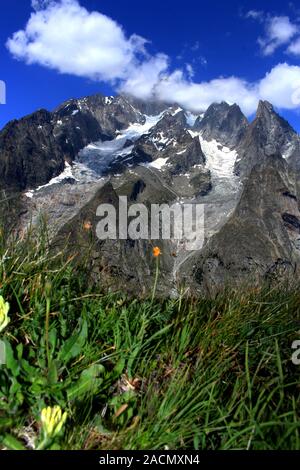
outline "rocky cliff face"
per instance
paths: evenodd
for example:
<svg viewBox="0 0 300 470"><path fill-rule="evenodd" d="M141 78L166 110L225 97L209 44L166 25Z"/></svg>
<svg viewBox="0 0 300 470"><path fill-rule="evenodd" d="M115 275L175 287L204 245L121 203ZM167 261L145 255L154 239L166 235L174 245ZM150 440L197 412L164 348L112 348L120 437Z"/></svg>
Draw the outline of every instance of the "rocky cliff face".
<svg viewBox="0 0 300 470"><path fill-rule="evenodd" d="M239 144L237 150L239 157L235 166L235 172L243 177L248 175L254 166L270 158L278 153L282 155L290 164L294 169L299 169L300 159L300 140L298 135L289 124L289 123L278 115L271 104L265 101L260 101L258 107L255 119L250 125Z"/></svg>
<svg viewBox="0 0 300 470"><path fill-rule="evenodd" d="M11 121L0 133L0 188L13 188L17 190L32 189L49 182L49 180L62 172L65 165L64 161L70 162L74 160L80 150L90 143L101 139L108 140L113 138L116 131L127 127L130 122L143 122L144 116L122 97L111 98L100 95L65 102L52 113L45 110L41 110L18 121Z"/></svg>
<svg viewBox="0 0 300 470"><path fill-rule="evenodd" d="M234 285L253 285L261 282L263 278L268 281L280 282L287 277L292 278L299 275L300 247L300 227L299 194L297 188L297 175L289 169L287 164L279 154L272 156L272 162L266 161L254 167L250 174L239 202L232 216L216 235L211 238L201 253L183 268L186 280L193 278L195 289L214 291L227 284Z"/></svg>
<svg viewBox="0 0 300 470"><path fill-rule="evenodd" d="M221 103L215 103L210 106L209 107L202 117L198 117L194 125L194 129L200 131L200 133L205 140L209 141L214 139L223 145L235 149L245 134L249 124L247 119L243 114L239 107L235 104L231 105L225 102Z"/></svg>
<svg viewBox="0 0 300 470"><path fill-rule="evenodd" d="M13 121L6 126L0 134L0 187L11 189L24 189L28 187L34 187L47 182L54 176L62 172L64 168L64 155L53 134L54 128L51 113L41 110L19 121Z"/></svg>
<svg viewBox="0 0 300 470"><path fill-rule="evenodd" d="M92 281L112 291L123 291L125 286L127 292L132 295L147 296L153 287L153 278L156 266L152 254L153 245L159 245L164 255L161 260L161 278L158 293L164 296L172 287L169 274L172 268L172 262L171 247L167 241L157 240L114 240L110 239L100 240L96 235L97 224L101 219L96 215L98 206L102 204L112 204L116 210L116 220L117 234L119 227L119 196L127 196L128 204L128 211L132 204L142 203L149 207L154 200L158 203L165 203L174 201L174 194L161 184L159 179L145 168L140 167L135 174L126 174L117 189L109 182L97 190L93 198L79 210L76 215L60 228L52 244L54 249L63 249L66 256L75 254L78 261L84 261L89 272ZM151 219L149 218L148 222L150 227Z"/></svg>

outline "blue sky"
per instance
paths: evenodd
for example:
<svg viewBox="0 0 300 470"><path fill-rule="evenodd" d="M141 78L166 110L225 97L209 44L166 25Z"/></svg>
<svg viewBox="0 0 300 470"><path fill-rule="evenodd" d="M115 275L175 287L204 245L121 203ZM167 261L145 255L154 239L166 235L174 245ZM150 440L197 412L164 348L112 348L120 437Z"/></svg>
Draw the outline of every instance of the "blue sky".
<svg viewBox="0 0 300 470"><path fill-rule="evenodd" d="M0 29L0 80L5 81L7 89L6 105L0 105L0 127L10 120L32 112L39 108L51 109L70 97L79 97L95 93L114 94L120 89L147 99L154 94L160 98L169 101L174 100L197 111L206 108L210 102L225 99L230 102L237 101L247 115L251 117L260 98L269 99L292 124L300 132L300 4L298 12L296 2L283 4L279 1L248 1L244 0L214 1L189 0L181 1L171 0L144 2L133 0L122 1L104 0L32 0L1 0ZM33 15L32 23L28 26L29 16ZM22 34L13 35L22 29Z"/></svg>

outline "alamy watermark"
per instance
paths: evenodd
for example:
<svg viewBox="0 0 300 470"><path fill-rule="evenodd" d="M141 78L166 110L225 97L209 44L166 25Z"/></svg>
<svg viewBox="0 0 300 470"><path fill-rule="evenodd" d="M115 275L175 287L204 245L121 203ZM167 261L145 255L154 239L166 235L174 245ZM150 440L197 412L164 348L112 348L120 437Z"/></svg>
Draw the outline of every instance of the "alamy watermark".
<svg viewBox="0 0 300 470"><path fill-rule="evenodd" d="M6 104L6 85L4 81L0 80L0 104Z"/></svg>
<svg viewBox="0 0 300 470"><path fill-rule="evenodd" d="M97 224L96 229L96 234L99 240L109 239L114 240L118 239L123 240L129 239L136 240L166 240L177 241L183 243L186 250L198 250L202 248L204 241L204 204L186 204L177 202L171 205L165 204L155 204L147 205L139 203L129 205L127 196L119 196L118 209L112 204L103 204L99 205L96 212L96 216L101 218Z"/></svg>
<svg viewBox="0 0 300 470"><path fill-rule="evenodd" d="M291 359L294 365L300 365L300 340L295 340L292 344L292 349L295 350L292 355Z"/></svg>

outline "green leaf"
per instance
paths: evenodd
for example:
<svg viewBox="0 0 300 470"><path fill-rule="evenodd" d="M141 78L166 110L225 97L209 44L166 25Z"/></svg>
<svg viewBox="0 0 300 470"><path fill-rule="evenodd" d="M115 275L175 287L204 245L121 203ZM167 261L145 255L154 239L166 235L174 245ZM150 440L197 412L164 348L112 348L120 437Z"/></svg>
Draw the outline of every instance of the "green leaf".
<svg viewBox="0 0 300 470"><path fill-rule="evenodd" d="M51 347L51 354L52 352L52 355L55 350L57 342L57 329L52 327L49 333L49 343Z"/></svg>
<svg viewBox="0 0 300 470"><path fill-rule="evenodd" d="M103 378L99 378L99 375L101 375L105 372L105 368L101 365L95 364L90 367L82 372L80 377L77 382L68 389L67 394L69 400L71 401L82 398L88 394L93 395L99 391L100 387L103 382Z"/></svg>
<svg viewBox="0 0 300 470"><path fill-rule="evenodd" d="M13 425L13 419L8 417L0 417L0 431L3 431L4 429L11 428Z"/></svg>
<svg viewBox="0 0 300 470"><path fill-rule="evenodd" d="M135 347L135 348L131 353L129 357L127 365L127 369L128 375L131 380L132 377L132 371L134 362L136 358L141 350L141 346L139 345Z"/></svg>
<svg viewBox="0 0 300 470"><path fill-rule="evenodd" d="M45 377L39 376L37 377L35 377L32 384L30 388L30 391L32 394L41 395L45 389L47 385L47 380Z"/></svg>
<svg viewBox="0 0 300 470"><path fill-rule="evenodd" d="M81 377L86 378L96 378L105 373L105 368L103 365L99 364L93 364L88 368L83 371L82 370Z"/></svg>
<svg viewBox="0 0 300 470"><path fill-rule="evenodd" d="M129 403L131 400L136 398L136 394L135 391L131 390L129 390L119 395L117 395L113 397L110 401L110 405L117 407L123 404Z"/></svg>
<svg viewBox="0 0 300 470"><path fill-rule="evenodd" d="M34 381L36 376L40 376L41 373L39 369L34 367L29 364L27 360L23 359L22 358L21 364L22 372L26 374L28 381L32 382Z"/></svg>
<svg viewBox="0 0 300 470"><path fill-rule="evenodd" d="M14 353L12 348L10 344L7 340L4 340L5 344L6 364L6 368L11 371L14 377L18 376L20 372L20 367L19 363L14 357Z"/></svg>
<svg viewBox="0 0 300 470"><path fill-rule="evenodd" d="M57 451L62 450L60 445L58 443L54 443L50 446L49 450L53 451Z"/></svg>
<svg viewBox="0 0 300 470"><path fill-rule="evenodd" d="M48 372L48 383L51 385L53 385L57 383L58 381L58 377L57 366L56 361L51 361Z"/></svg>
<svg viewBox="0 0 300 470"><path fill-rule="evenodd" d="M72 359L78 356L81 352L86 341L88 332L87 323L85 319L84 319L81 326L80 331L67 340L63 345L60 351L59 356L59 360L66 364Z"/></svg>
<svg viewBox="0 0 300 470"><path fill-rule="evenodd" d="M117 377L121 375L124 370L125 366L125 358L123 357L119 359L119 360L115 366L112 372L114 377Z"/></svg>
<svg viewBox="0 0 300 470"><path fill-rule="evenodd" d="M18 360L20 361L22 359L23 351L23 344L21 343L19 344L18 344L16 348Z"/></svg>
<svg viewBox="0 0 300 470"><path fill-rule="evenodd" d="M11 450L26 450L25 446L18 440L16 438L9 434L6 434L3 439L2 444L6 447Z"/></svg>

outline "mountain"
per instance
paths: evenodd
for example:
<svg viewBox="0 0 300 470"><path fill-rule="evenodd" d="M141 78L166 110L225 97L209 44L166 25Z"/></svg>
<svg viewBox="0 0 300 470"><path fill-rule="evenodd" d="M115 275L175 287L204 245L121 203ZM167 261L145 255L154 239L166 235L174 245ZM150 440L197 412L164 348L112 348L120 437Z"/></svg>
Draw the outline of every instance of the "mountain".
<svg viewBox="0 0 300 470"><path fill-rule="evenodd" d="M161 159L165 160L164 166L173 174L178 174L183 173L189 170L195 165L205 165L205 157L202 151L199 140L192 137L186 127L186 117L183 110L177 110L173 111L166 110L154 126L150 128L149 132L143 135L135 141L130 154L130 158L127 156L121 156L113 162L109 170L113 172L120 168L141 163L153 162L157 159Z"/></svg>
<svg viewBox="0 0 300 470"><path fill-rule="evenodd" d="M0 134L0 186L2 190L3 188L20 190L30 187L35 187L41 184L47 183L53 176L62 172L64 168L64 162L65 156L57 142L54 136L54 126L52 122L52 114L45 110L41 110L33 114L18 121L13 121L6 126Z"/></svg>
<svg viewBox="0 0 300 470"><path fill-rule="evenodd" d="M91 280L113 290L126 289L131 295L147 295L151 289L155 272L155 264L152 257L152 247L157 244L161 249L158 295L177 295L184 285L191 294L222 289L225 285L266 281L279 282L283 279L298 276L300 248L299 178L300 166L300 138L287 121L280 117L271 104L265 101L259 103L255 119L250 123L236 104L214 103L204 113L196 114L177 105L158 102L144 102L128 96L106 97L98 94L90 97L68 100L53 111L40 110L17 121L10 122L0 133L0 189L14 193L16 199L10 198L9 213L15 224L15 230L22 234L31 223L36 224L43 212L47 217L53 250L64 247L65 255L75 254L79 262L85 262ZM96 209L101 203L113 203L118 214L119 197L127 195L129 207L137 202L149 208L154 204L204 204L204 245L192 251L188 251L185 240L98 240L96 233L97 222Z"/></svg>
<svg viewBox="0 0 300 470"><path fill-rule="evenodd" d="M101 139L105 140L112 139L116 130L126 128L129 122L142 122L144 118L141 112L135 109L122 97L113 98L99 95L76 100L70 100L64 103L51 113L45 110L40 110L18 121L11 121L0 133L0 188L13 188L17 190L31 189L47 183L52 178L60 174L63 170L65 161L71 163L75 158L80 150L90 143Z"/></svg>
<svg viewBox="0 0 300 470"><path fill-rule="evenodd" d="M300 223L298 178L279 154L270 156L272 163L265 161L253 168L247 181L240 200L234 212L219 232L211 238L201 253L183 268L186 281L195 283L196 289L214 291L227 284L234 285L254 285L261 283L262 279L279 283L286 277L292 278L299 275L300 263Z"/></svg>
<svg viewBox="0 0 300 470"><path fill-rule="evenodd" d="M258 107L254 121L249 126L243 138L238 145L237 150L239 156L235 166L235 172L242 176L247 176L254 166L279 153L285 158L294 169L300 169L300 140L299 136L289 124L289 123L277 114L271 104L266 101L260 101Z"/></svg>
<svg viewBox="0 0 300 470"><path fill-rule="evenodd" d="M194 129L200 131L203 138L208 141L215 140L227 147L232 148L236 148L236 147L244 136L249 125L247 118L243 114L238 105L235 104L231 105L225 102L220 103L212 103L202 117L198 117L194 125Z"/></svg>
<svg viewBox="0 0 300 470"><path fill-rule="evenodd" d="M160 285L158 290L163 296L168 295L172 287L169 274L172 268L172 262L171 247L167 241L158 240L154 241L150 240L98 240L95 233L99 217L95 216L99 204L113 204L118 214L119 210L119 195L128 196L128 208L134 203L142 203L148 206L154 201L158 203L166 203L174 201L174 194L161 184L160 180L146 168L140 167L134 175L129 173L124 180L116 189L109 181L98 189L90 201L80 209L76 215L59 229L53 241L53 247L59 251L64 250L66 257L75 253L79 262L84 261L92 281L106 288L119 291L125 288L129 294L146 296L152 288L153 277L155 273L155 265L152 255L153 244L159 245L164 255L161 260L161 272ZM92 227L88 231L85 227L86 222ZM119 216L116 219L118 225Z"/></svg>

